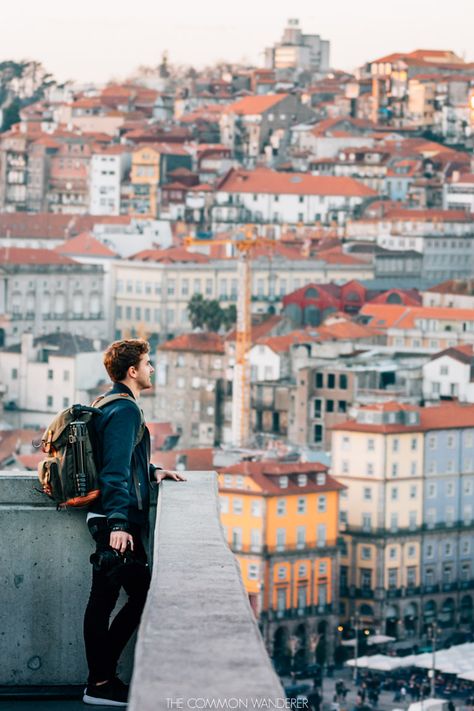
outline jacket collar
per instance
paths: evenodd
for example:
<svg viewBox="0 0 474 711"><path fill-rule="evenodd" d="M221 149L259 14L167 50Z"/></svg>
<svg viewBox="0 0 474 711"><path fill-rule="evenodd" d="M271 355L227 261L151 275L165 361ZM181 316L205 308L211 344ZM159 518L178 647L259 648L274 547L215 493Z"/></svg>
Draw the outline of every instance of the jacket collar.
<svg viewBox="0 0 474 711"><path fill-rule="evenodd" d="M113 384L113 386L110 391L110 394L123 393L129 394L132 398L136 399L133 393L130 388L122 383L118 382Z"/></svg>

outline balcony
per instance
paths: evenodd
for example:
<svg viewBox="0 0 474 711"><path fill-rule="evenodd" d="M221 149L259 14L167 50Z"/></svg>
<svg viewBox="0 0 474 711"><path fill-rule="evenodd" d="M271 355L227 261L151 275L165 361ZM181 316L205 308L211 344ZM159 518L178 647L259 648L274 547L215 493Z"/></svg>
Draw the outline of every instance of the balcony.
<svg viewBox="0 0 474 711"><path fill-rule="evenodd" d="M265 613L266 619L270 622L280 620L287 620L318 615L325 615L333 613L333 607L332 603L325 603L318 605L311 605L303 607L287 608L283 610L269 610Z"/></svg>
<svg viewBox="0 0 474 711"><path fill-rule="evenodd" d="M332 549L335 551L341 544L340 539L334 539L330 540L304 543L280 544L268 545L234 542L230 543L231 548L235 554L243 553L261 555L267 556L282 553L307 553L324 550L327 551Z"/></svg>
<svg viewBox="0 0 474 711"><path fill-rule="evenodd" d="M284 693L268 659L233 556L223 538L218 514L216 474L212 472L190 472L185 483L166 481L161 485L156 515L155 536L150 548L153 553L153 577L136 643L134 672L129 707L131 711L154 711L166 708L166 699L183 700L183 709L190 708L187 699L249 699L267 699L272 708L283 708ZM31 695L54 685L77 686L77 693L81 693L87 674L81 640L82 620L91 574L89 556L93 548L84 520L84 512L70 511L59 513L48 499L35 490L37 479L29 473L1 472L0 477L0 532L9 557L3 562L1 588L2 602L8 607L7 634L0 636L0 654L10 662L0 669L0 686L8 686L13 694L17 685L28 688ZM121 673L125 679L130 676L133 649L130 645ZM26 547L16 532L23 527L35 545ZM62 614L58 614L58 600L62 601Z"/></svg>

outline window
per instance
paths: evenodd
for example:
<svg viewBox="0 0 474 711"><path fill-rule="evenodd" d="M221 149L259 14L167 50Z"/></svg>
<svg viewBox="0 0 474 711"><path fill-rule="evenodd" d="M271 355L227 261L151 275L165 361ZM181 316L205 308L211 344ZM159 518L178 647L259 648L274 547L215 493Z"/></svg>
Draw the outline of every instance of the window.
<svg viewBox="0 0 474 711"><path fill-rule="evenodd" d="M409 511L409 526L410 530L414 530L416 528L417 522L417 512L415 511Z"/></svg>
<svg viewBox="0 0 474 711"><path fill-rule="evenodd" d="M367 475L369 475L369 476L374 474L374 466L372 462L368 462L367 465Z"/></svg>
<svg viewBox="0 0 474 711"><path fill-rule="evenodd" d="M407 575L406 579L407 583L407 587L414 587L416 584L416 567L412 566L408 567L407 568Z"/></svg>
<svg viewBox="0 0 474 711"><path fill-rule="evenodd" d="M346 413L347 409L347 402L345 401L338 401L338 412L341 413Z"/></svg>
<svg viewBox="0 0 474 711"><path fill-rule="evenodd" d="M416 555L416 547L413 545L409 545L407 550L407 554L408 558L414 558Z"/></svg>
<svg viewBox="0 0 474 711"><path fill-rule="evenodd" d="M306 534L306 527L302 526L298 526L296 531L297 535L297 548L302 548L305 546Z"/></svg>
<svg viewBox="0 0 474 711"><path fill-rule="evenodd" d="M286 530L283 528L278 528L276 534L277 532L277 541L276 546L277 544L277 550L284 550L285 546L286 538Z"/></svg>
<svg viewBox="0 0 474 711"><path fill-rule="evenodd" d="M370 560L372 556L372 551L371 547L367 546L362 546L361 551L361 558L364 560Z"/></svg>
<svg viewBox="0 0 474 711"><path fill-rule="evenodd" d="M319 524L317 527L317 545L320 546L324 546L326 543L326 525L324 524Z"/></svg>
<svg viewBox="0 0 474 711"><path fill-rule="evenodd" d="M279 499L277 502L277 515L280 516L284 516L286 513L286 500L284 499Z"/></svg>
<svg viewBox="0 0 474 711"><path fill-rule="evenodd" d="M416 476L417 472L417 463L416 461L412 461L410 467L410 475L412 476Z"/></svg>
<svg viewBox="0 0 474 711"><path fill-rule="evenodd" d="M328 399L327 401L326 399L326 411L327 413L331 413L334 412L334 400L332 400Z"/></svg>
<svg viewBox="0 0 474 711"><path fill-rule="evenodd" d="M428 492L428 498L435 498L436 496L436 489L437 491L436 483L429 483L428 485L428 489L427 494Z"/></svg>
<svg viewBox="0 0 474 711"><path fill-rule="evenodd" d="M229 511L229 502L228 497L221 496L220 498L219 496L220 506L220 512L223 513L228 513Z"/></svg>
<svg viewBox="0 0 474 711"><path fill-rule="evenodd" d="M257 564L249 564L248 569L248 579L251 580L257 580L258 578L258 568Z"/></svg>
<svg viewBox="0 0 474 711"><path fill-rule="evenodd" d="M11 371L11 379L14 380L18 379L18 369L14 368Z"/></svg>
<svg viewBox="0 0 474 711"><path fill-rule="evenodd" d="M416 499L417 495L417 486L415 485L411 485L410 488L410 494L409 494L411 499Z"/></svg>
<svg viewBox="0 0 474 711"><path fill-rule="evenodd" d="M53 405L53 397L51 396L47 396L47 407L52 407Z"/></svg>
<svg viewBox="0 0 474 711"><path fill-rule="evenodd" d="M242 529L237 527L232 529L232 548L235 550L241 550L242 546Z"/></svg>
<svg viewBox="0 0 474 711"><path fill-rule="evenodd" d="M349 464L348 460L342 460L341 464L342 472L343 473L348 473L349 471Z"/></svg>
<svg viewBox="0 0 474 711"><path fill-rule="evenodd" d="M286 476L280 476L279 479L279 484L280 488L287 488L288 486L288 477Z"/></svg>
<svg viewBox="0 0 474 711"><path fill-rule="evenodd" d="M302 514L306 513L306 498L304 497L299 497L297 503L297 512Z"/></svg>
<svg viewBox="0 0 474 711"><path fill-rule="evenodd" d="M235 514L241 514L243 510L243 504L242 499L237 498L233 498L232 502L233 506L232 506L234 515Z"/></svg>
<svg viewBox="0 0 474 711"><path fill-rule="evenodd" d="M398 568L389 568L388 571L388 588L391 589L396 589L398 586Z"/></svg>
<svg viewBox="0 0 474 711"><path fill-rule="evenodd" d="M373 438L369 438L367 441L367 447L368 451L374 451L375 449L375 441Z"/></svg>
<svg viewBox="0 0 474 711"><path fill-rule="evenodd" d="M366 500L371 500L372 498L372 489L369 487L364 487L363 492L363 498Z"/></svg>
<svg viewBox="0 0 474 711"><path fill-rule="evenodd" d="M391 500L394 501L398 500L398 487L392 487L391 490Z"/></svg>
<svg viewBox="0 0 474 711"><path fill-rule="evenodd" d="M314 443L318 444L322 442L323 438L323 427L320 425L315 425L314 428Z"/></svg>
<svg viewBox="0 0 474 711"><path fill-rule="evenodd" d="M254 551L260 551L261 547L261 530L259 529L252 528L251 531L251 549Z"/></svg>
<svg viewBox="0 0 474 711"><path fill-rule="evenodd" d="M411 441L411 449L412 451L416 451L417 449L417 438L412 438Z"/></svg>
<svg viewBox="0 0 474 711"><path fill-rule="evenodd" d="M345 450L349 450L350 448L350 438L347 436L343 436L342 441L342 449Z"/></svg>
<svg viewBox="0 0 474 711"><path fill-rule="evenodd" d="M302 487L307 485L307 475L305 474L299 474L297 478L297 480L298 486Z"/></svg>
<svg viewBox="0 0 474 711"><path fill-rule="evenodd" d="M69 399L68 397L64 397L63 400L63 408L68 408L70 403Z"/></svg>
<svg viewBox="0 0 474 711"><path fill-rule="evenodd" d="M251 515L255 517L259 517L261 514L261 502L259 501L252 501L251 504Z"/></svg>
<svg viewBox="0 0 474 711"><path fill-rule="evenodd" d="M328 376L328 381L327 385L328 389L334 389L335 387L335 374L331 373L329 373Z"/></svg>
<svg viewBox="0 0 474 711"><path fill-rule="evenodd" d="M455 439L454 435L451 434L447 436L447 446L450 448L454 448L455 444Z"/></svg>
<svg viewBox="0 0 474 711"><path fill-rule="evenodd" d="M390 517L390 527L391 531L396 531L398 528L398 514L396 513L392 513Z"/></svg>
<svg viewBox="0 0 474 711"><path fill-rule="evenodd" d="M372 525L372 515L369 513L363 513L362 516L362 527L364 531L371 531Z"/></svg>
<svg viewBox="0 0 474 711"><path fill-rule="evenodd" d="M437 443L437 439L435 435L430 435L428 439L428 445L430 449L436 449Z"/></svg>
<svg viewBox="0 0 474 711"><path fill-rule="evenodd" d="M393 546L389 548L389 558L391 559L395 559L397 556L397 551L396 547Z"/></svg>
<svg viewBox="0 0 474 711"><path fill-rule="evenodd" d="M318 372L315 376L315 387L318 388L322 388L323 386L323 373Z"/></svg>
<svg viewBox="0 0 474 711"><path fill-rule="evenodd" d="M318 507L317 505L318 512L326 512L327 508L327 499L325 495L320 495L318 498Z"/></svg>
<svg viewBox="0 0 474 711"><path fill-rule="evenodd" d="M365 590L370 590L372 587L372 569L360 568L360 574L361 588Z"/></svg>
<svg viewBox="0 0 474 711"><path fill-rule="evenodd" d="M392 477L396 477L398 476L399 466L398 468L398 463L393 463L392 466Z"/></svg>
<svg viewBox="0 0 474 711"><path fill-rule="evenodd" d="M244 487L244 477L241 475L237 475L236 478L236 487L240 489L243 489Z"/></svg>
<svg viewBox="0 0 474 711"><path fill-rule="evenodd" d="M49 369L47 373L47 379L49 380L53 380L54 374L53 370Z"/></svg>
<svg viewBox="0 0 474 711"><path fill-rule="evenodd" d="M348 385L347 375L343 374L340 374L339 377L339 388L342 389L347 389Z"/></svg>
<svg viewBox="0 0 474 711"><path fill-rule="evenodd" d="M314 416L315 418L319 418L321 417L322 407L322 400L320 399L315 399L314 402Z"/></svg>
<svg viewBox="0 0 474 711"><path fill-rule="evenodd" d="M399 450L400 441L398 438L394 438L392 441L392 451L394 452L398 452Z"/></svg>
<svg viewBox="0 0 474 711"><path fill-rule="evenodd" d="M446 487L446 494L449 498L450 497L454 496L455 490L454 483L452 482L447 482Z"/></svg>
<svg viewBox="0 0 474 711"><path fill-rule="evenodd" d="M306 575L306 566L305 564L301 564L298 568L298 577L305 577Z"/></svg>

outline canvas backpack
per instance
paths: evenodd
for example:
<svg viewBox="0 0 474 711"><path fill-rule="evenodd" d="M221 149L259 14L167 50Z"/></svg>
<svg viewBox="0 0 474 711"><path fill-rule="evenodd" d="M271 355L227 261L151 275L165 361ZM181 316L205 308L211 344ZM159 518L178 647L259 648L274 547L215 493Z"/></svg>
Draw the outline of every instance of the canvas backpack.
<svg viewBox="0 0 474 711"><path fill-rule="evenodd" d="M100 496L99 480L94 453L93 439L90 432L90 426L92 419L103 415L102 408L112 402L126 399L134 403L140 412L141 422L134 445L135 448L144 436L145 422L142 410L134 398L126 393L118 393L98 397L90 407L77 404L58 413L43 434L40 445L47 457L38 463L38 476L44 493L56 502L58 509L86 507Z"/></svg>

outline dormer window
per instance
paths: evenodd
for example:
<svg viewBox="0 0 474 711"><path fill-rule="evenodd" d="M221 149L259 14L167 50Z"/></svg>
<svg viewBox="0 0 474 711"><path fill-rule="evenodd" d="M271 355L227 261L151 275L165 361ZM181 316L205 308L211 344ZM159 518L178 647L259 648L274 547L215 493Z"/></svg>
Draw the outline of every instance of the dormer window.
<svg viewBox="0 0 474 711"><path fill-rule="evenodd" d="M299 474L297 479L298 485L298 486L302 487L307 485L307 475L305 474Z"/></svg>
<svg viewBox="0 0 474 711"><path fill-rule="evenodd" d="M279 479L279 484L280 488L287 488L288 486L288 476L280 476Z"/></svg>
<svg viewBox="0 0 474 711"><path fill-rule="evenodd" d="M326 475L323 471L322 473L318 473L317 476L316 481L318 485L325 485L326 483Z"/></svg>

